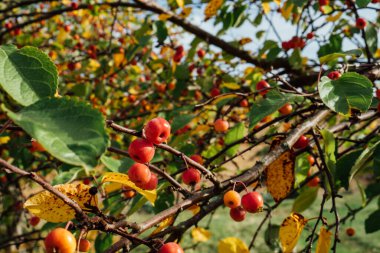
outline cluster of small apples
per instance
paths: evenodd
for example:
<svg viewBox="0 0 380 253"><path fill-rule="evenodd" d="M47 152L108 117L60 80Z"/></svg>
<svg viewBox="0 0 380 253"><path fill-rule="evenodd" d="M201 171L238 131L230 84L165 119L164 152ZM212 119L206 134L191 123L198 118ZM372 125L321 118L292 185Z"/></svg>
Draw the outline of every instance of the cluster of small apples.
<svg viewBox="0 0 380 253"><path fill-rule="evenodd" d="M233 190L228 190L224 195L223 199L225 206L230 208L230 216L235 222L240 222L244 220L247 212L251 213L255 213L261 210L264 204L262 195L258 192L255 191L246 193L242 198L237 191Z"/></svg>
<svg viewBox="0 0 380 253"><path fill-rule="evenodd" d="M170 135L171 127L168 121L162 118L158 117L149 121L145 126L143 132L144 138L139 138L132 141L128 149L128 152L130 156L136 163L131 166L128 172L128 175L131 181L135 183L139 188L146 190L152 190L156 189L158 182L157 175L151 172L148 166L144 165L149 162L153 159L155 152L154 144L160 144L167 141Z"/></svg>
<svg viewBox="0 0 380 253"><path fill-rule="evenodd" d="M177 63L181 61L181 60L184 56L185 55L184 48L181 44L180 46L176 47L175 52L175 54L173 56L173 61Z"/></svg>
<svg viewBox="0 0 380 253"><path fill-rule="evenodd" d="M321 179L317 176L313 178L306 184L310 187L315 187L319 186L320 180ZM309 155L307 158L308 161L310 166L313 166L315 163L315 158L313 156ZM307 175L309 177L311 176L313 171L312 170L311 168L310 168Z"/></svg>
<svg viewBox="0 0 380 253"><path fill-rule="evenodd" d="M11 35L13 36L17 36L21 34L22 32L21 28L19 27L15 28L15 29L11 31ZM4 26L6 30L8 30L12 29L14 25L13 24L12 22L6 22Z"/></svg>
<svg viewBox="0 0 380 253"><path fill-rule="evenodd" d="M47 235L47 236L44 241L46 250L47 253L52 253L56 252L65 253L74 253L76 249L77 245L77 241L73 234L69 231L63 228L57 228L53 230ZM79 242L79 246L78 250L81 252L87 252L89 251L91 247L91 243L86 239L81 238Z"/></svg>
<svg viewBox="0 0 380 253"><path fill-rule="evenodd" d="M299 48L301 49L305 47L306 43L304 39L300 37L296 36L294 36L288 41L286 41L282 42L282 48L286 51L292 49Z"/></svg>

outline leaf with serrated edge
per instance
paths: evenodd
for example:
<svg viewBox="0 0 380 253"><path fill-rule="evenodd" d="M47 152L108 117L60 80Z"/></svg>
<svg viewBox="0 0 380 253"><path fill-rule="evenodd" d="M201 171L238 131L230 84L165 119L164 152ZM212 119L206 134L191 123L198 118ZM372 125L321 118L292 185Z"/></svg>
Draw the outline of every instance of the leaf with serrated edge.
<svg viewBox="0 0 380 253"><path fill-rule="evenodd" d="M49 191L45 190L27 199L27 200L24 204L24 208L28 209L29 212L38 217L47 221L56 223L69 221L75 218L75 211L73 208L66 204L58 197ZM96 196L91 195L89 191L91 187L87 185L81 184L63 184L54 186L54 188L64 194L69 198L75 201L84 211L88 210L89 206L98 206L98 201Z"/></svg>
<svg viewBox="0 0 380 253"><path fill-rule="evenodd" d="M34 47L24 47L19 50L15 47L10 45L5 45L0 47L0 85L15 101L24 106L28 106L45 97L53 97L56 92L58 84L58 72L54 64L46 54Z"/></svg>
<svg viewBox="0 0 380 253"><path fill-rule="evenodd" d="M27 107L16 113L4 108L7 112L8 116L18 125L41 144L49 153L58 159L66 163L79 166L83 166L85 169L89 169L97 165L97 160L106 150L108 143L108 136L105 130L105 122L101 113L93 108L88 104L73 99L63 98L45 98Z"/></svg>
<svg viewBox="0 0 380 253"><path fill-rule="evenodd" d="M318 88L320 96L324 104L328 106L332 110L336 112L341 113L346 115L350 113L350 109L354 108L364 112L368 110L371 104L373 97L373 86L371 81L367 77L354 73L349 72L344 74L337 80L332 80L327 77L322 77L320 82L318 84Z"/></svg>

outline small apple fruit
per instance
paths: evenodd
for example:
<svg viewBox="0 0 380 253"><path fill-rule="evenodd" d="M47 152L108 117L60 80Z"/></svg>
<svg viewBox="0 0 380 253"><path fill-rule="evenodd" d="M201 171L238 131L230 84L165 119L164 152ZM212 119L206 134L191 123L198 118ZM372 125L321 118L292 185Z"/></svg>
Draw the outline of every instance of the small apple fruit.
<svg viewBox="0 0 380 253"><path fill-rule="evenodd" d="M149 169L150 168L145 165L140 163L136 163L132 165L128 171L128 176L132 182L133 182L136 184L145 184L149 182L151 178L151 173Z"/></svg>
<svg viewBox="0 0 380 253"><path fill-rule="evenodd" d="M244 195L241 200L242 207L248 212L253 213L257 212L261 208L262 208L264 203L262 195L260 193L253 191L255 192L250 192Z"/></svg>
<svg viewBox="0 0 380 253"><path fill-rule="evenodd" d="M149 121L146 125L144 129L144 133L146 138L147 139L155 144L162 144L160 143L166 142L170 135L171 127L168 121L160 117L158 117Z"/></svg>
<svg viewBox="0 0 380 253"><path fill-rule="evenodd" d="M76 240L73 234L69 231L63 228L57 228L53 230L47 235L47 236L44 241L47 253L52 253L56 252L63 253L74 253L76 248Z"/></svg>
<svg viewBox="0 0 380 253"><path fill-rule="evenodd" d="M154 156L155 152L154 146L153 143L145 139L137 139L133 141L132 141L130 145L129 144L128 152L131 158L135 161L139 163L147 163L151 161Z"/></svg>

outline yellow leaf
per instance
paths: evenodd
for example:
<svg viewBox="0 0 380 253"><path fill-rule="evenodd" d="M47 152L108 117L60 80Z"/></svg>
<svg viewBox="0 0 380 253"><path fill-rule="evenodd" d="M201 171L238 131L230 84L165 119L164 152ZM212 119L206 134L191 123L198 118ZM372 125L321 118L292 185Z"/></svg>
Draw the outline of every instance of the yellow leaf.
<svg viewBox="0 0 380 253"><path fill-rule="evenodd" d="M197 214L198 212L199 214L200 208L198 205L194 205L190 206L187 210L188 210L192 211L193 215Z"/></svg>
<svg viewBox="0 0 380 253"><path fill-rule="evenodd" d="M90 59L89 61L88 68L89 71L95 71L101 66L99 62L98 61L94 59Z"/></svg>
<svg viewBox="0 0 380 253"><path fill-rule="evenodd" d="M46 190L33 196L26 200L24 204L24 208L28 209L31 213L38 217L47 221L56 223L61 222L66 222L71 220L75 218L75 211L69 205L65 204L62 200L52 193ZM85 210L90 206L98 206L97 200L97 196L94 196L89 193L91 187L87 185L81 184L63 184L54 186L55 189L66 195L71 199L78 203L81 208Z"/></svg>
<svg viewBox="0 0 380 253"><path fill-rule="evenodd" d="M303 216L297 213L291 213L291 215L284 220L279 230L279 238L281 243L282 249L284 253L291 253L293 249L296 245L299 238L307 221Z"/></svg>
<svg viewBox="0 0 380 253"><path fill-rule="evenodd" d="M208 241L211 237L211 232L203 228L198 227L194 227L191 232L192 237L194 242L204 242Z"/></svg>
<svg viewBox="0 0 380 253"><path fill-rule="evenodd" d="M218 10L222 5L223 4L223 0L211 0L207 5L204 12L206 19L212 18L210 17L215 16Z"/></svg>
<svg viewBox="0 0 380 253"><path fill-rule="evenodd" d="M118 67L122 64L125 59L125 58L124 54L120 53L115 53L113 56L114 63L116 67Z"/></svg>
<svg viewBox="0 0 380 253"><path fill-rule="evenodd" d="M165 219L161 222L160 223L156 229L152 232L151 236L156 234L160 232L164 229L170 226L174 223L174 216L169 216L169 217Z"/></svg>
<svg viewBox="0 0 380 253"><path fill-rule="evenodd" d="M185 7L184 6L184 0L176 0L177 5L181 8Z"/></svg>
<svg viewBox="0 0 380 253"><path fill-rule="evenodd" d="M171 15L163 13L159 15L158 19L162 21L164 21L171 17Z"/></svg>
<svg viewBox="0 0 380 253"><path fill-rule="evenodd" d="M59 32L57 36L57 41L59 44L63 44L63 43L68 37L68 33L62 28L58 30L60 31Z"/></svg>
<svg viewBox="0 0 380 253"><path fill-rule="evenodd" d="M326 18L326 21L330 22L334 22L336 21L342 16L343 12L339 12L335 15L331 15Z"/></svg>
<svg viewBox="0 0 380 253"><path fill-rule="evenodd" d="M280 6L281 4L281 0L274 0L275 3Z"/></svg>
<svg viewBox="0 0 380 253"><path fill-rule="evenodd" d="M245 243L239 239L234 237L227 237L229 238L225 238L219 241L218 248L218 253L249 253L249 250Z"/></svg>
<svg viewBox="0 0 380 253"><path fill-rule="evenodd" d="M70 5L72 1L70 0L62 0L62 4L66 5Z"/></svg>
<svg viewBox="0 0 380 253"><path fill-rule="evenodd" d="M187 7L183 8L183 9L180 15L182 18L186 18L187 17L191 14L192 10L192 8L190 7Z"/></svg>
<svg viewBox="0 0 380 253"><path fill-rule="evenodd" d="M263 10L265 14L269 13L271 9L270 7L270 3L268 2L263 2L262 5Z"/></svg>
<svg viewBox="0 0 380 253"><path fill-rule="evenodd" d="M239 44L242 45L248 44L248 43L252 42L252 39L248 37L244 38L243 38L239 40Z"/></svg>
<svg viewBox="0 0 380 253"><path fill-rule="evenodd" d="M276 202L277 202L286 197L293 189L295 178L294 171L295 161L295 157L292 151L287 151L282 154L279 158L269 165L266 169L266 185L269 192L272 196Z"/></svg>
<svg viewBox="0 0 380 253"><path fill-rule="evenodd" d="M104 190L106 194L108 194L115 191L122 189L122 187L123 185L119 183L108 183L110 184L107 184L104 186Z"/></svg>
<svg viewBox="0 0 380 253"><path fill-rule="evenodd" d="M120 173L112 172L108 172L110 173L105 173L105 174L102 179L102 183L108 182L119 183L123 185L127 186L135 190L142 195L150 202L154 205L154 203L157 197L157 193L156 190L144 190L138 187L131 181L129 179L128 175Z"/></svg>
<svg viewBox="0 0 380 253"><path fill-rule="evenodd" d="M5 144L9 142L10 138L9 136L2 136L4 137L0 137L0 145L3 144Z"/></svg>
<svg viewBox="0 0 380 253"><path fill-rule="evenodd" d="M286 2L281 10L281 13L283 17L287 20L289 20L290 17L294 6L294 4L288 4L288 1L287 4Z"/></svg>
<svg viewBox="0 0 380 253"><path fill-rule="evenodd" d="M241 86L239 84L235 83L223 83L222 86L227 88L230 89L235 90L240 89Z"/></svg>
<svg viewBox="0 0 380 253"><path fill-rule="evenodd" d="M378 48L375 53L374 56L378 58L380 57L380 48Z"/></svg>
<svg viewBox="0 0 380 253"><path fill-rule="evenodd" d="M320 230L319 238L318 241L316 249L316 253L327 253L330 251L331 239L332 232L328 231L323 225Z"/></svg>
<svg viewBox="0 0 380 253"><path fill-rule="evenodd" d="M229 95L224 95L220 97L219 97L212 102L212 104L216 104L223 100L239 96L235 94L227 94Z"/></svg>
<svg viewBox="0 0 380 253"><path fill-rule="evenodd" d="M266 184L268 191L272 196L275 201L278 202L283 199L293 190L295 179L294 166L295 168L295 154L289 150L285 152L277 159L268 166L265 171L266 175ZM280 144L281 140L280 139L276 139L272 142L271 149L272 150Z"/></svg>

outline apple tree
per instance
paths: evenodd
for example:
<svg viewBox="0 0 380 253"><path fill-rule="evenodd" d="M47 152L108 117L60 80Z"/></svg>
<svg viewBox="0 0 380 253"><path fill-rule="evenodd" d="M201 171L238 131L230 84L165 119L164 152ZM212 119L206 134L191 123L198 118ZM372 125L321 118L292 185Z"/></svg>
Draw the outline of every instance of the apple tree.
<svg viewBox="0 0 380 253"><path fill-rule="evenodd" d="M355 229L345 224L364 214L363 232L370 234L380 231L380 210L378 205L380 192L380 49L379 45L380 1L376 0L235 0L159 0L48 0L2 0L0 4L0 199L0 251L47 252L148 252L171 253L210 251L223 253L256 252L259 237L264 238L267 250L286 252L338 252L344 241L344 233L353 237ZM224 224L243 224L253 219L261 222L244 230L245 238L226 233L207 248L201 248L216 233L209 227L220 210L229 212ZM355 206L348 205L349 191L354 191L362 201Z"/></svg>

